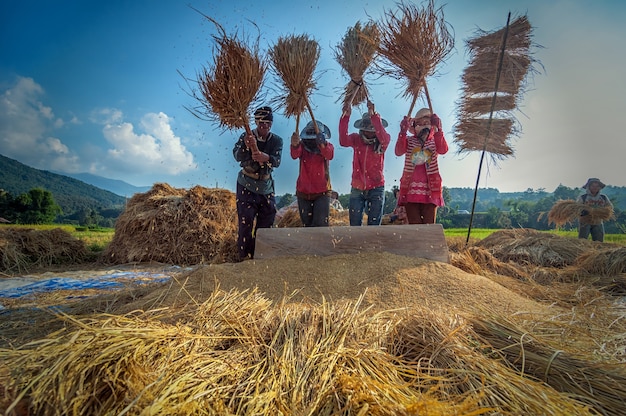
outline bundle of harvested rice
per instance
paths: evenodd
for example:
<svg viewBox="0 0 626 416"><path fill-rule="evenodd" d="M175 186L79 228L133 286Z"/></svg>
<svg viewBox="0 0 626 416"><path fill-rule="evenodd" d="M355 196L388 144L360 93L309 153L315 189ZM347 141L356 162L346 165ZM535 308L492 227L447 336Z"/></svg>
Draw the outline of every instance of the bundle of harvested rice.
<svg viewBox="0 0 626 416"><path fill-rule="evenodd" d="M48 230L41 230L26 228L3 227L0 231L0 273L12 274L28 272L38 268L62 264L79 264L89 259L89 252L84 242L74 237L68 232L59 228Z"/></svg>
<svg viewBox="0 0 626 416"><path fill-rule="evenodd" d="M266 63L259 51L258 40L250 45L236 37L228 37L222 27L213 18L203 15L217 27L220 36L213 36L217 50L209 67L203 67L197 75L197 83L200 90L200 95L193 91L192 95L200 104L200 108L190 109L192 113L198 117L218 121L221 128L236 129L246 128L247 134L251 134L249 123L249 108L252 103L259 100L260 89L263 83L266 69Z"/></svg>
<svg viewBox="0 0 626 416"><path fill-rule="evenodd" d="M471 324L484 349L489 349L492 354L499 356L522 375L530 376L549 385L557 391L565 393L588 405L597 414L621 416L626 410L626 405L623 399L626 395L626 374L622 366L598 363L574 357L565 351L553 348L541 342L503 317L487 316L471 318Z"/></svg>
<svg viewBox="0 0 626 416"><path fill-rule="evenodd" d="M196 186L188 190L174 188L166 184L157 183L148 192L135 194L128 203L124 211L117 220L113 239L103 254L103 262L118 264L153 261L170 264L183 265L236 261L236 241L237 229L235 195L230 191L222 189L212 189Z"/></svg>
<svg viewBox="0 0 626 416"><path fill-rule="evenodd" d="M380 34L379 53L384 59L381 65L377 65L379 71L384 75L390 76L406 83L404 96L412 98L412 103L407 115L411 116L416 101L423 87L429 107L432 112L432 107L426 84L426 78L435 74L437 65L445 59L454 47L454 38L450 32L444 19L442 8L435 9L434 0L429 0L426 6L421 8L413 4L399 3L399 13L386 12L382 22L378 24Z"/></svg>
<svg viewBox="0 0 626 416"><path fill-rule="evenodd" d="M595 207L582 203L577 202L573 200L558 200L553 206L548 213L548 219L549 223L554 223L557 227L578 220L583 212L586 211L588 216L587 219L592 223L597 223L601 221L606 221L614 218L614 211L612 207Z"/></svg>
<svg viewBox="0 0 626 416"><path fill-rule="evenodd" d="M308 109L314 121L308 98L311 92L315 89L316 85L314 74L320 55L320 48L318 42L306 35L291 35L281 37L269 50L269 55L271 67L282 81L283 93L277 99L282 105L286 116L298 116ZM300 131L297 124L296 131Z"/></svg>
<svg viewBox="0 0 626 416"><path fill-rule="evenodd" d="M369 22L363 26L358 21L354 26L349 28L339 44L337 44L334 52L336 60L348 75L350 80L344 88L343 99L343 107L357 105L365 101L369 95L367 86L364 79L364 75L369 68L374 59L379 46L379 33L378 28L375 22Z"/></svg>

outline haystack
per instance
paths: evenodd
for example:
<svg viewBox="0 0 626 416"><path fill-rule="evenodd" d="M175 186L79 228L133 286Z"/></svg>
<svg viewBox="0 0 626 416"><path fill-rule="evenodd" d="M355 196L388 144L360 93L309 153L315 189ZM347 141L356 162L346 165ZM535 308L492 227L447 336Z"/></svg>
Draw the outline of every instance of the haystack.
<svg viewBox="0 0 626 416"><path fill-rule="evenodd" d="M121 264L136 262L157 262L180 265L193 265L203 263L231 262L236 260L236 242L237 228L235 195L228 190L196 186L188 190L173 188L167 184L157 183L146 193L135 194L128 203L124 211L117 220L113 239L103 254L103 260L108 263Z"/></svg>
<svg viewBox="0 0 626 416"><path fill-rule="evenodd" d="M48 230L41 230L26 228L0 228L0 273L13 274L28 272L34 269L56 265L81 263L89 258L89 252L84 242L74 237L69 233L59 228Z"/></svg>

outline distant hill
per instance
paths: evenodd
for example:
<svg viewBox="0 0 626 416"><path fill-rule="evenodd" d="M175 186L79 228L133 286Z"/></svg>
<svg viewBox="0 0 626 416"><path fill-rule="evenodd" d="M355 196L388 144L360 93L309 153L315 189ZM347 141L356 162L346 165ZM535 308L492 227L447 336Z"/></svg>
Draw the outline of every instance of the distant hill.
<svg viewBox="0 0 626 416"><path fill-rule="evenodd" d="M151 186L138 187L130 184L124 181L106 178L88 173L79 173L75 174L65 173L60 173L56 172L56 173L74 178L86 183L122 196L131 197L136 193L144 193L151 189Z"/></svg>
<svg viewBox="0 0 626 416"><path fill-rule="evenodd" d="M125 197L84 182L80 180L63 175L30 167L0 154L0 188L6 191L15 197L29 191L34 188L41 188L51 192L55 201L62 209L65 215L87 208L99 210L124 206L126 201Z"/></svg>

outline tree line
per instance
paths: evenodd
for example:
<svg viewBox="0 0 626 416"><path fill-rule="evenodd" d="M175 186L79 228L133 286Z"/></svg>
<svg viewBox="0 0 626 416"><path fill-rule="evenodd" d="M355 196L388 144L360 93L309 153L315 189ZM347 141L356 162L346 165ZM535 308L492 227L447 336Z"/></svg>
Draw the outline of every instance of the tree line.
<svg viewBox="0 0 626 416"><path fill-rule="evenodd" d="M574 200L582 193L581 189L559 185L552 194L542 189L537 190L529 189L523 192L513 193L501 193L496 189L488 188L480 189L474 202L474 191L469 188L443 188L443 195L447 205L438 209L437 221L445 228L468 228L470 222L472 207L474 211L472 227L497 229L510 228L530 228L540 230L554 229L556 225L548 223L548 212L558 200ZM65 213L55 201L53 193L42 188L33 188L27 192L14 196L0 188L0 216L10 222L18 224L71 224L83 226L113 228L117 218L125 207L117 205L99 208L88 206ZM615 211L615 218L604 223L606 232L612 234L626 233L626 187L607 187L603 191L612 201ZM385 193L384 215L394 211L396 204L393 188ZM277 197L277 209L289 205L296 199L294 195L288 193ZM349 206L349 194L341 194L338 199L346 210ZM565 230L577 228L576 222L562 226Z"/></svg>

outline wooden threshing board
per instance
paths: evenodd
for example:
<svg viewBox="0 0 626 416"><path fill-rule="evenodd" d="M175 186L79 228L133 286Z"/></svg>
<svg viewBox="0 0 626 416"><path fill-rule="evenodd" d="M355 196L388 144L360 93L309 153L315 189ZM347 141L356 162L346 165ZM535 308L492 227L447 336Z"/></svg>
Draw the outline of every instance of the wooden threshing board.
<svg viewBox="0 0 626 416"><path fill-rule="evenodd" d="M441 224L415 224L411 225L355 226L309 227L277 228L262 228L257 230L254 259L264 259L287 256L304 255L326 256L331 255L382 251L406 256L417 257L449 263L449 253Z"/></svg>

